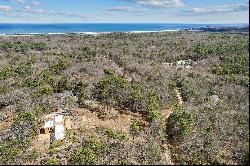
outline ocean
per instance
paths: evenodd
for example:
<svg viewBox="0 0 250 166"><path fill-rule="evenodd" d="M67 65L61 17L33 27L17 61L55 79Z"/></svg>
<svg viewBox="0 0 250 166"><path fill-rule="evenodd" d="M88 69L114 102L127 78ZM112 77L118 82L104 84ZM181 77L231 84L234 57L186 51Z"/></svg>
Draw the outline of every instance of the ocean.
<svg viewBox="0 0 250 166"><path fill-rule="evenodd" d="M225 26L240 25L238 24L183 24L165 24L159 23L161 24L153 23L124 23L120 24L110 23L71 23L49 24L24 24L0 23L0 34L58 34L63 33L61 34L70 33L85 33L89 34L96 33L121 32L149 32L172 31L176 31L191 28L198 28L206 26Z"/></svg>

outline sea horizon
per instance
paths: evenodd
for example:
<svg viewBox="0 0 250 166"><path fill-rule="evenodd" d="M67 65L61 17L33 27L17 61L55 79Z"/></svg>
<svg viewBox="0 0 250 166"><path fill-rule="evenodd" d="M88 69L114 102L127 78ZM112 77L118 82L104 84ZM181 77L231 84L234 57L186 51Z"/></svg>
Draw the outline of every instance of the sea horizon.
<svg viewBox="0 0 250 166"><path fill-rule="evenodd" d="M178 31L186 29L195 28L199 28L207 26L241 26L250 25L247 23L238 23L232 24L234 23L224 24L226 23L220 24L209 24L187 23L0 23L0 35L23 34L65 34L72 33L95 34L103 33L122 32L133 32L137 33L146 32L155 32L174 31Z"/></svg>

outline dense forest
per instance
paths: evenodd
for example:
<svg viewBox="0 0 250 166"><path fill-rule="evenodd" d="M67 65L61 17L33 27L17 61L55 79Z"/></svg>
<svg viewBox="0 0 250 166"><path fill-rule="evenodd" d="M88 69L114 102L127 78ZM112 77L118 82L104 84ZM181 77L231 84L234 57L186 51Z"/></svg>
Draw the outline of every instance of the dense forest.
<svg viewBox="0 0 250 166"><path fill-rule="evenodd" d="M61 35L6 36L0 36L0 164L119 164L123 165L132 164L145 164L149 165L166 164L247 164L249 160L249 33L208 32L160 32L158 33L115 33L95 35L79 35L75 34ZM43 116L59 108L72 119L73 128L67 131L64 143L56 142L46 145L36 143L39 127Z"/></svg>

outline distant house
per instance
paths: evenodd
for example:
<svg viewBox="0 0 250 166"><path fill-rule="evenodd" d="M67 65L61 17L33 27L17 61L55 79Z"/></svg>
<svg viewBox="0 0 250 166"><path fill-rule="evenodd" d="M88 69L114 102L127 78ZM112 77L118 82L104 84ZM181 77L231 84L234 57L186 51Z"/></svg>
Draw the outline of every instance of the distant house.
<svg viewBox="0 0 250 166"><path fill-rule="evenodd" d="M192 65L196 63L192 60L190 59L186 60L181 60L176 62L176 66L177 70L179 68L184 68L188 69L192 68Z"/></svg>
<svg viewBox="0 0 250 166"><path fill-rule="evenodd" d="M178 70L185 69L183 68L189 69L193 68L191 67L197 64L198 63L190 59L187 60L180 60L174 63L167 63L169 62L162 63L163 67L168 68L176 68Z"/></svg>

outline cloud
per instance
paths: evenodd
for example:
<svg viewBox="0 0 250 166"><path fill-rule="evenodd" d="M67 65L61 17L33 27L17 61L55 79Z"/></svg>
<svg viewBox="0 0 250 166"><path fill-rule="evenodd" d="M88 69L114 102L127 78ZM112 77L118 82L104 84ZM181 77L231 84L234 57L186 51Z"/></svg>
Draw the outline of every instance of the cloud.
<svg viewBox="0 0 250 166"><path fill-rule="evenodd" d="M115 16L117 15L113 12L105 12L105 14L104 12L105 16Z"/></svg>
<svg viewBox="0 0 250 166"><path fill-rule="evenodd" d="M0 4L0 11L9 11L13 9L9 6L1 6Z"/></svg>
<svg viewBox="0 0 250 166"><path fill-rule="evenodd" d="M184 6L184 2L183 4L182 0L124 0L127 1L134 2L140 5L141 5L154 8L168 8L179 7Z"/></svg>
<svg viewBox="0 0 250 166"><path fill-rule="evenodd" d="M202 15L217 14L232 13L236 12L245 11L249 10L249 4L247 3L242 3L240 4L236 4L220 6L216 6L208 8L196 8L188 9L181 11L181 15Z"/></svg>
<svg viewBox="0 0 250 166"><path fill-rule="evenodd" d="M16 18L18 17L19 19L21 17L26 18L27 16L23 14L19 14L9 13L3 13L4 16Z"/></svg>
<svg viewBox="0 0 250 166"><path fill-rule="evenodd" d="M32 1L32 5L36 6L40 6L42 4L40 2L36 1Z"/></svg>
<svg viewBox="0 0 250 166"><path fill-rule="evenodd" d="M14 15L14 13L17 12L21 14L35 14L44 15L55 16L64 17L81 18L86 18L86 16L87 15L83 14L68 12L60 12L52 10L36 9L37 10L32 9L29 5L27 5L21 8L12 8L9 6L1 6L0 4L0 11L2 11L6 13L9 12L9 11L13 12L15 12L11 14L9 13L8 13L9 17L10 15Z"/></svg>
<svg viewBox="0 0 250 166"><path fill-rule="evenodd" d="M20 4L25 4L25 1L23 0L12 0L13 2L22 3Z"/></svg>
<svg viewBox="0 0 250 166"><path fill-rule="evenodd" d="M82 18L86 18L86 15L85 14L81 14L68 12L60 12L52 10L48 10L40 9L35 10L29 9L31 10L21 10L24 12L43 15L57 16L72 17Z"/></svg>
<svg viewBox="0 0 250 166"><path fill-rule="evenodd" d="M136 13L144 13L148 11L147 9L138 9L133 7L123 6L116 6L118 7L103 8L105 10L111 12L121 12Z"/></svg>
<svg viewBox="0 0 250 166"><path fill-rule="evenodd" d="M0 0L1 1L12 2L16 3L25 4L25 1L23 0Z"/></svg>
<svg viewBox="0 0 250 166"><path fill-rule="evenodd" d="M35 10L31 10L32 13L43 14L47 14L51 13L47 11L42 9L39 9Z"/></svg>

